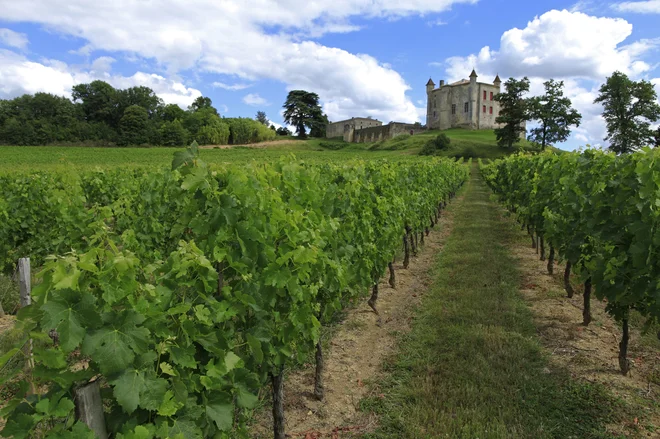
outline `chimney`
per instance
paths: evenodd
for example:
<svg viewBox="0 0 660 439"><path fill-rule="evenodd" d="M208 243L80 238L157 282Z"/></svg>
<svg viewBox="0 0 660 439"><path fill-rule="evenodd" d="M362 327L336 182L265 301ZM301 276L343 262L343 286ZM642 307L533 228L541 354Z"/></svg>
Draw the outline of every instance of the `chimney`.
<svg viewBox="0 0 660 439"><path fill-rule="evenodd" d="M441 87L445 85L445 81L444 80L440 80L439 83L439 87Z"/></svg>

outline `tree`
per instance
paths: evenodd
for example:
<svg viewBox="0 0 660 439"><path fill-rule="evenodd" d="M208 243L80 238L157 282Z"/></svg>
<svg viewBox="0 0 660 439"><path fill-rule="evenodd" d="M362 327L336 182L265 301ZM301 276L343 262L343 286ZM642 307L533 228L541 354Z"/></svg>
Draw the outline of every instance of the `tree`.
<svg viewBox="0 0 660 439"><path fill-rule="evenodd" d="M118 97L117 90L107 83L99 80L95 80L88 84L81 84L75 85L72 89L72 96L74 103L80 100L86 120L90 122L105 122L116 129L119 119L124 115L118 109Z"/></svg>
<svg viewBox="0 0 660 439"><path fill-rule="evenodd" d="M327 115L323 114L322 116L313 122L310 132L310 136L317 138L322 138L326 137L326 133L327 127L329 123Z"/></svg>
<svg viewBox="0 0 660 439"><path fill-rule="evenodd" d="M319 104L319 96L315 93L309 92L302 90L291 90L288 95L284 105L284 121L287 123L296 127L296 132L300 138L306 138L306 127L311 129L323 119L323 115L322 110Z"/></svg>
<svg viewBox="0 0 660 439"><path fill-rule="evenodd" d="M546 93L542 96L533 97L529 99L528 104L530 120L535 120L539 122L539 127L531 129L529 138L528 139L541 145L543 151L547 145L566 141L571 132L570 126L574 126L578 127L581 121L581 116L575 109L571 108L571 100L563 95L563 81L556 81L552 79L544 83Z"/></svg>
<svg viewBox="0 0 660 439"><path fill-rule="evenodd" d="M191 112L196 112L203 109L212 109L215 115L219 116L218 111L212 105L212 100L208 97L199 96L201 97L196 98L193 102L187 109Z"/></svg>
<svg viewBox="0 0 660 439"><path fill-rule="evenodd" d="M266 126L270 125L269 124L269 121L267 117L265 112L261 111L258 111L255 119L262 124Z"/></svg>
<svg viewBox="0 0 660 439"><path fill-rule="evenodd" d="M657 96L652 84L646 81L632 81L623 72L615 71L601 87L600 92L594 103L602 103L604 110L603 114L606 124L608 133L604 140L609 140L611 150L618 154L631 152L644 146L651 145L655 139L650 124L660 119L660 106L657 102Z"/></svg>
<svg viewBox="0 0 660 439"><path fill-rule="evenodd" d="M119 105L121 108L122 112L130 106L135 105L142 107L146 110L150 118L155 116L160 108L164 106L162 99L156 95L154 91L150 88L145 86L137 86L126 89L117 91Z"/></svg>
<svg viewBox="0 0 660 439"><path fill-rule="evenodd" d="M177 119L182 120L186 117L186 112L182 108L175 104L167 104L159 109L158 113L158 117L162 120L171 122Z"/></svg>
<svg viewBox="0 0 660 439"><path fill-rule="evenodd" d="M164 146L186 146L189 135L180 120L177 120L165 122L160 129L160 134L161 144Z"/></svg>
<svg viewBox="0 0 660 439"><path fill-rule="evenodd" d="M292 134L292 133L288 128L284 127L279 127L281 128L277 128L276 133L277 135L282 136L291 136Z"/></svg>
<svg viewBox="0 0 660 439"><path fill-rule="evenodd" d="M528 119L527 103L522 97L525 92L529 91L529 81L527 77L522 78L524 79L518 80L511 78L505 83L506 91L495 96L495 100L500 103L500 111L495 123L504 124L504 127L494 129L497 138L498 146L512 148L513 144L519 142L521 136L525 131L524 124Z"/></svg>
<svg viewBox="0 0 660 439"><path fill-rule="evenodd" d="M119 143L122 145L141 145L149 142L150 135L149 130L149 119L147 110L140 106L136 105L134 105L127 107L119 123L120 135Z"/></svg>

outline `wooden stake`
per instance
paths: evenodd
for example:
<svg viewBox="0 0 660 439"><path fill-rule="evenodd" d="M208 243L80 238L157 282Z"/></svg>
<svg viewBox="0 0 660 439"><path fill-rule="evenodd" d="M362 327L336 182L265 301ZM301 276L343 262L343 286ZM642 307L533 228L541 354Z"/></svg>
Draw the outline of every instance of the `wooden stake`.
<svg viewBox="0 0 660 439"><path fill-rule="evenodd" d="M95 434L98 439L108 439L108 435L104 416L103 407L100 391L100 387L98 381L94 381L74 390L74 394L76 418L87 425Z"/></svg>
<svg viewBox="0 0 660 439"><path fill-rule="evenodd" d="M20 258L18 263L20 307L22 308L31 305L31 279L30 258ZM30 378L30 390L31 394L36 394L36 390L32 376L32 372L35 366L33 355L33 342L31 338L27 344L26 348L27 366L28 372L27 374Z"/></svg>

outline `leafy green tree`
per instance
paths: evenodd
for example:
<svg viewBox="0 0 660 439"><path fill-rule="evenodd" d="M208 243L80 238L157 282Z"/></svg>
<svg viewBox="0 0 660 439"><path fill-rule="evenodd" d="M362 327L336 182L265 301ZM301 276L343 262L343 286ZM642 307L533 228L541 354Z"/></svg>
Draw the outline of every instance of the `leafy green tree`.
<svg viewBox="0 0 660 439"><path fill-rule="evenodd" d="M184 146L188 143L189 134L180 120L176 119L177 120L164 122L160 129L160 141L163 146Z"/></svg>
<svg viewBox="0 0 660 439"><path fill-rule="evenodd" d="M277 128L276 133L279 136L291 136L292 134L292 133L288 128L284 127L279 127L281 128Z"/></svg>
<svg viewBox="0 0 660 439"><path fill-rule="evenodd" d="M520 141L521 135L525 133L524 123L528 120L528 114L527 103L523 97L523 94L529 91L529 81L527 76L520 80L513 78L509 78L505 84L506 92L495 95L495 100L500 103L500 112L496 119L496 123L505 125L494 130L497 138L498 146L512 148L514 144Z"/></svg>
<svg viewBox="0 0 660 439"><path fill-rule="evenodd" d="M611 150L618 154L631 152L645 146L654 144L654 134L649 125L660 118L660 106L657 102L657 95L652 84L644 80L636 81L631 80L623 72L615 71L599 89L600 94L593 103L602 103L604 109L603 116L606 122L608 134L605 140L609 140Z"/></svg>
<svg viewBox="0 0 660 439"><path fill-rule="evenodd" d="M147 110L140 106L134 105L127 107L119 123L120 133L120 145L140 145L148 143L150 138L149 125L149 119Z"/></svg>
<svg viewBox="0 0 660 439"><path fill-rule="evenodd" d="M581 116L576 110L571 107L571 100L563 94L564 81L556 81L551 79L543 84L546 91L544 95L533 97L528 100L529 112L529 116L530 120L536 120L540 125L536 128L531 129L528 139L541 145L542 151L548 145L566 141L571 133L570 127L573 126L579 127L581 120Z"/></svg>
<svg viewBox="0 0 660 439"><path fill-rule="evenodd" d="M72 97L74 102L80 102L83 110L85 119L91 122L104 122L116 128L117 123L123 114L118 113L118 92L111 85L103 81L95 80L88 84L81 84L75 85L72 89Z"/></svg>
<svg viewBox="0 0 660 439"><path fill-rule="evenodd" d="M167 104L160 108L158 112L158 118L164 121L173 121L177 119L182 120L186 117L186 112L182 108L175 104Z"/></svg>
<svg viewBox="0 0 660 439"><path fill-rule="evenodd" d="M319 96L315 93L309 92L302 90L293 90L288 93L284 106L284 121L287 123L296 127L296 132L300 138L306 138L307 134L306 128L319 130L318 125L323 119L324 115L319 104Z"/></svg>
<svg viewBox="0 0 660 439"><path fill-rule="evenodd" d="M219 115L218 111L212 105L212 100L208 97L199 96L201 97L196 98L193 102L187 109L191 112L196 112L205 109L211 109L217 117Z"/></svg>
<svg viewBox="0 0 660 439"><path fill-rule="evenodd" d="M269 124L269 121L267 117L265 112L261 111L258 111L255 118L257 121L266 126L270 125Z"/></svg>
<svg viewBox="0 0 660 439"><path fill-rule="evenodd" d="M310 133L310 137L321 138L326 138L326 132L329 122L328 118L326 114L322 114L322 116L314 121L311 128Z"/></svg>
<svg viewBox="0 0 660 439"><path fill-rule="evenodd" d="M229 142L230 129L228 125L221 121L221 119L216 117L217 118L213 120L208 124L200 128L193 140L195 140L201 145L225 145Z"/></svg>
<svg viewBox="0 0 660 439"><path fill-rule="evenodd" d="M119 105L122 112L127 108L133 105L140 106L146 110L150 118L155 117L159 109L164 105L162 100L151 88L144 86L137 86L126 89L117 91Z"/></svg>

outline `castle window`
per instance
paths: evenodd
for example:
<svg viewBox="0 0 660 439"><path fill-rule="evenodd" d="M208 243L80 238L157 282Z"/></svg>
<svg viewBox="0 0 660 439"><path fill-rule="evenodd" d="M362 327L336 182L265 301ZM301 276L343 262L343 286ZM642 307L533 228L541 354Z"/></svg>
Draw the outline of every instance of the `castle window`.
<svg viewBox="0 0 660 439"><path fill-rule="evenodd" d="M435 119L436 115L436 111L433 111L433 116Z"/></svg>
<svg viewBox="0 0 660 439"><path fill-rule="evenodd" d="M489 112L492 116L493 112L493 107L491 106L489 110Z"/></svg>
<svg viewBox="0 0 660 439"><path fill-rule="evenodd" d="M456 114L456 104L452 104L452 113L453 115Z"/></svg>
<svg viewBox="0 0 660 439"><path fill-rule="evenodd" d="M464 111L466 114L469 110L469 102L465 102L464 107Z"/></svg>
<svg viewBox="0 0 660 439"><path fill-rule="evenodd" d="M483 99L486 100L487 98L487 91L484 90L483 95Z"/></svg>
<svg viewBox="0 0 660 439"><path fill-rule="evenodd" d="M487 106L483 105L483 113L486 113L486 107Z"/></svg>
<svg viewBox="0 0 660 439"><path fill-rule="evenodd" d="M493 98L493 92L490 92L490 99L492 102Z"/></svg>

